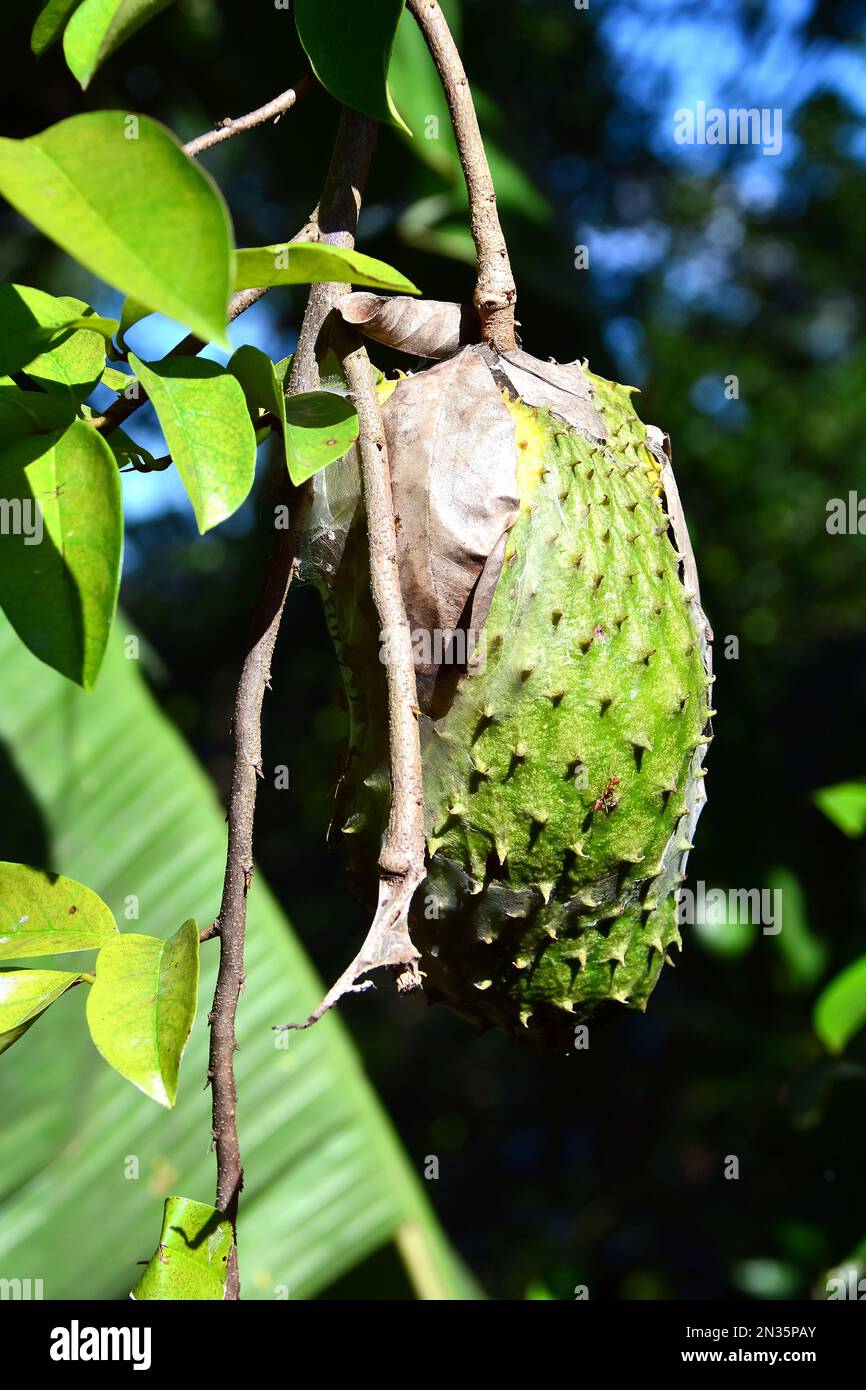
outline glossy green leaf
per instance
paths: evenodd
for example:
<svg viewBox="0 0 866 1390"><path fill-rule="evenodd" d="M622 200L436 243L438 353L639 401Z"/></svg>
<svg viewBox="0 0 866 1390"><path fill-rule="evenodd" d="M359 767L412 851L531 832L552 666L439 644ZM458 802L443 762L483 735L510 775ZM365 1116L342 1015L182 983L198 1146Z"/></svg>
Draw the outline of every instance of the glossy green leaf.
<svg viewBox="0 0 866 1390"><path fill-rule="evenodd" d="M92 688L98 676L117 599L120 577L123 540L122 499L115 458L106 441L87 423L77 419L63 433L22 439L0 454L0 494L15 524L0 546L0 604L23 642L43 661L88 690Z"/></svg>
<svg viewBox="0 0 866 1390"><path fill-rule="evenodd" d="M292 242L257 248L241 248L236 252L234 290L288 284L307 284L321 282L339 282L397 291L406 294L419 294L417 287L399 272L384 262L354 250L312 243Z"/></svg>
<svg viewBox="0 0 866 1390"><path fill-rule="evenodd" d="M135 377L111 366L105 366L101 376L102 383L120 395L135 383Z"/></svg>
<svg viewBox="0 0 866 1390"><path fill-rule="evenodd" d="M83 0L48 0L38 15L31 33L31 50L38 57L58 40L70 15L81 4Z"/></svg>
<svg viewBox="0 0 866 1390"><path fill-rule="evenodd" d="M97 356L101 350L104 363L104 343L101 348L99 338L110 338L118 329L117 321L95 316L81 300L55 297L28 286L3 283L0 287L0 375L11 375L30 364L53 347L56 352L77 336L75 330L84 330L80 336L86 340L92 336L94 340L90 345Z"/></svg>
<svg viewBox="0 0 866 1390"><path fill-rule="evenodd" d="M133 1291L132 1297L137 1301L149 1300L220 1301L224 1299L228 1261L233 1239L230 1222L221 1219L215 1208L188 1198L173 1196L166 1199L162 1227L158 1247Z"/></svg>
<svg viewBox="0 0 866 1390"><path fill-rule="evenodd" d="M71 18L64 34L63 47L68 66L83 88L87 87L95 71L111 54L145 23L166 7L172 0L83 0Z"/></svg>
<svg viewBox="0 0 866 1390"><path fill-rule="evenodd" d="M299 485L328 464L344 455L358 436L358 418L354 407L347 397L329 391L316 391L289 396L285 401L286 421L285 438L288 470L293 484Z"/></svg>
<svg viewBox="0 0 866 1390"><path fill-rule="evenodd" d="M248 898L247 985L238 1007L238 1123L247 1180L238 1215L242 1298L274 1302L278 1285L294 1299L311 1298L407 1230L399 1248L416 1287L428 1298L473 1299L478 1291L456 1258L430 1208L439 1185L422 1181L417 1158L405 1155L342 1019L332 1012L306 1033L274 1034L272 1024L306 1017L322 995L322 983L258 870ZM55 1023L33 1029L11 1066L0 1069L0 1269L44 1271L45 1297L102 1300L124 1298L155 1246L155 1193L212 1193L215 1161L209 1147L211 1094L203 1087L208 1061L208 1028L195 1026L183 1061L186 1083L180 1103L171 1112L150 1104L99 1058L84 1026L85 990L74 989L56 1003L65 1041L58 1048ZM120 616L97 689L85 696L34 660L0 617L0 739L44 826L45 855L100 889L121 920L131 894L141 905L140 930L160 936L162 924L193 916L211 922L219 907L225 856L224 810L203 770L147 689L140 662L127 659L124 637L135 630ZM215 940L202 948L201 1013L210 1007L219 955ZM0 835L21 810L0 799ZM132 1153L139 1159L140 1181L127 1180L124 1160ZM67 769L74 769L75 795L71 796Z"/></svg>
<svg viewBox="0 0 866 1390"><path fill-rule="evenodd" d="M130 352L129 362L154 406L170 452L191 501L202 534L234 513L247 497L254 478L256 451L255 434L242 388L234 375L218 364L199 358L174 357L147 365Z"/></svg>
<svg viewBox="0 0 866 1390"><path fill-rule="evenodd" d="M111 911L96 893L73 879L41 869L16 863L0 862L0 959L21 959L75 951L97 949L117 937L117 927Z"/></svg>
<svg viewBox="0 0 866 1390"><path fill-rule="evenodd" d="M189 919L168 942L138 934L120 934L100 950L96 965L96 978L87 1000L87 1019L93 1041L102 1056L113 1068L155 1101L169 1108L175 1104L180 1061L195 1018L199 967L199 933L195 922Z"/></svg>
<svg viewBox="0 0 866 1390"><path fill-rule="evenodd" d="M830 1051L837 1054L841 1053L851 1039L866 1023L866 954L844 969L820 994L815 1004L813 1015L813 1024L816 1034Z"/></svg>
<svg viewBox="0 0 866 1390"><path fill-rule="evenodd" d="M295 0L294 11L299 37L319 82L340 102L375 118L409 131L394 103L388 84L388 73L396 32L403 10L404 0L369 0L362 4L355 0Z"/></svg>
<svg viewBox="0 0 866 1390"><path fill-rule="evenodd" d="M243 390L249 412L254 415L261 409L274 414L283 424L285 415L282 385L278 379L275 365L265 353L251 345L243 345L231 356L226 369L237 378Z"/></svg>
<svg viewBox="0 0 866 1390"><path fill-rule="evenodd" d="M68 989L82 979L81 974L51 970L1 970L0 975L0 1054L6 1050L25 1033L41 1014Z"/></svg>
<svg viewBox="0 0 866 1390"><path fill-rule="evenodd" d="M200 337L227 345L225 326L230 285L232 233L227 209L215 184L203 170L186 156L177 140L165 127L148 117L116 111L96 111L74 116L22 141L0 137L0 192L16 209L90 271L151 308L185 324Z"/></svg>
<svg viewBox="0 0 866 1390"><path fill-rule="evenodd" d="M866 830L866 780L839 783L816 791L813 796L814 804L845 834L850 838L859 838Z"/></svg>

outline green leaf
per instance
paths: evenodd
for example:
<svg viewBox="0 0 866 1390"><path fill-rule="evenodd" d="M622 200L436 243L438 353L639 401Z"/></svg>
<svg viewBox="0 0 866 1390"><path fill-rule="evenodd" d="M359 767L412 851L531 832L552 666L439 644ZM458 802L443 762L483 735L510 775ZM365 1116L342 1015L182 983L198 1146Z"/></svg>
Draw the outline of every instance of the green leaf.
<svg viewBox="0 0 866 1390"><path fill-rule="evenodd" d="M814 1006L813 1025L816 1033L828 1050L836 1054L843 1052L848 1042L866 1023L866 954L844 969L820 994Z"/></svg>
<svg viewBox="0 0 866 1390"><path fill-rule="evenodd" d="M817 791L813 794L814 804L845 834L851 838L859 838L866 830L866 780L840 783Z"/></svg>
<svg viewBox="0 0 866 1390"><path fill-rule="evenodd" d="M358 436L359 427L357 414L351 402L344 396L329 391L314 391L287 397L285 403L286 421L285 436L287 463L291 480L297 486L327 465L345 454Z"/></svg>
<svg viewBox="0 0 866 1390"><path fill-rule="evenodd" d="M225 1296L226 1273L233 1240L230 1222L221 1219L215 1208L188 1198L173 1196L166 1200L161 1233L158 1248L132 1292L134 1300L222 1301Z"/></svg>
<svg viewBox="0 0 866 1390"><path fill-rule="evenodd" d="M36 19L31 35L31 50L38 57L58 40L71 13L81 4L81 0L48 0Z"/></svg>
<svg viewBox="0 0 866 1390"><path fill-rule="evenodd" d="M225 327L230 284L232 233L228 212L216 185L202 169L186 156L173 134L151 118L114 111L95 111L71 117L25 140L0 138L0 192L16 209L90 271L151 308L185 324L200 337L227 346Z"/></svg>
<svg viewBox="0 0 866 1390"><path fill-rule="evenodd" d="M254 417L259 410L270 411L284 424L285 415L283 390L274 364L266 354L252 345L243 345L234 352L227 365L227 370L238 379L244 394L248 410Z"/></svg>
<svg viewBox="0 0 866 1390"><path fill-rule="evenodd" d="M117 599L122 559L123 529L121 493L115 457L105 440L84 420L75 420L65 432L19 440L0 454L0 490L15 524L0 546L0 604L21 639L40 659L88 690L96 683Z"/></svg>
<svg viewBox="0 0 866 1390"><path fill-rule="evenodd" d="M794 988L801 989L813 988L826 970L828 955L827 945L810 927L804 894L799 881L789 870L774 869L767 880L770 891L779 892L782 906L781 929L773 939L784 963L789 981Z"/></svg>
<svg viewBox="0 0 866 1390"><path fill-rule="evenodd" d="M121 307L121 317L118 338L120 343L124 345L127 332L134 326L153 312L147 305L140 302L131 297L125 298Z"/></svg>
<svg viewBox="0 0 866 1390"><path fill-rule="evenodd" d="M119 327L117 321L98 317L80 300L68 298L59 299L28 286L3 283L0 287L0 375L11 375L32 363L53 346L56 351L60 345L65 346L77 336L74 330L85 330L81 335L85 340L94 334L93 351L97 356L101 350L104 363L104 345L100 350L99 335L110 339Z"/></svg>
<svg viewBox="0 0 866 1390"><path fill-rule="evenodd" d="M75 951L97 949L117 936L117 927L111 911L96 893L73 879L37 868L15 863L0 862L0 959L20 959Z"/></svg>
<svg viewBox="0 0 866 1390"><path fill-rule="evenodd" d="M0 1054L6 1050L25 1033L41 1014L64 992L82 979L81 974L49 970L1 970L0 975Z"/></svg>
<svg viewBox="0 0 866 1390"><path fill-rule="evenodd" d="M97 68L122 44L143 25L167 6L172 0L83 0L69 22L64 35L63 49L69 69L85 90Z"/></svg>
<svg viewBox="0 0 866 1390"><path fill-rule="evenodd" d="M240 384L232 374L218 364L198 358L177 357L146 365L130 352L129 361L155 408L170 451L194 509L199 531L203 533L232 515L248 496L254 478L256 451L255 433Z"/></svg>
<svg viewBox="0 0 866 1390"><path fill-rule="evenodd" d="M252 346L242 346L233 356L227 367L240 381L249 409L254 415L262 408L278 418L283 435L288 473L296 487L327 465L345 454L358 436L358 418L354 407L344 395L324 390L299 394L286 398L283 394L283 384L276 367L266 355ZM286 366L279 364L284 378Z"/></svg>
<svg viewBox="0 0 866 1390"><path fill-rule="evenodd" d="M291 242L256 248L240 248L236 253L234 288L238 290L265 286L327 282L349 283L410 294L420 294L418 288L398 271L377 259L347 248L300 242Z"/></svg>
<svg viewBox="0 0 866 1390"><path fill-rule="evenodd" d="M32 360L24 369L27 377L48 393L68 399L75 406L80 405L92 391L105 372L105 342L100 334L80 329ZM78 308L83 321L89 325L91 312L84 302L65 297L61 302L69 306ZM112 324L111 320L97 320L95 314L93 318L97 323Z"/></svg>
<svg viewBox="0 0 866 1390"><path fill-rule="evenodd" d="M135 933L119 935L100 950L96 966L96 977L87 1001L87 1020L94 1043L107 1063L151 1098L169 1109L175 1104L180 1061L195 1018L199 967L199 933L195 922L189 919L168 942Z"/></svg>
<svg viewBox="0 0 866 1390"><path fill-rule="evenodd" d="M240 1263L244 1299L272 1301L280 1285L296 1300L314 1297L384 1246L411 1232L399 1247L414 1282L430 1298L472 1299L478 1291L449 1246L430 1208L438 1185L422 1181L417 1158L406 1155L342 1019L332 1012L306 1033L274 1034L270 1025L306 1017L322 995L322 985L259 870L248 897L247 984L238 1009L238 1123L247 1179L240 1205ZM59 1048L53 1027L34 1028L13 1066L0 1070L0 1270L45 1270L45 1297L103 1300L125 1297L154 1245L153 1192L211 1193L214 1159L208 1149L211 1093L203 1088L208 1062L208 1029L195 1027L182 1064L189 1083L174 1111L144 1105L139 1093L102 1062L76 1018L85 1011L85 990L75 989L56 1005L69 1021ZM149 694L139 662L126 659L124 635L135 630L120 616L99 684L87 697L34 660L0 619L0 740L38 812L49 855L100 890L122 919L130 894L140 902L145 931L162 934L153 924L193 917L210 922L218 911L225 860L224 808L186 743ZM209 1009L220 954L215 941L202 948L201 1011ZM18 798L0 798L0 838L22 817ZM124 1159L137 1154L141 1181L125 1180ZM67 769L74 769L75 793L72 797Z"/></svg>
<svg viewBox="0 0 866 1390"><path fill-rule="evenodd" d="M324 87L339 101L379 120L392 123L403 130L409 130L394 103L388 84L388 73L396 32L403 10L404 0L373 0L361 5L357 0L295 0L294 11L298 34L315 74Z"/></svg>
<svg viewBox="0 0 866 1390"><path fill-rule="evenodd" d="M41 436L41 448L51 448L55 431L65 429L74 420L74 404L67 398L50 396L38 391L24 391L7 377L0 377L0 452L21 441L29 440L35 450L38 442L35 436ZM0 477L2 473L3 454L0 458Z"/></svg>
<svg viewBox="0 0 866 1390"><path fill-rule="evenodd" d="M110 366L106 366L101 375L101 382L116 393L121 394L135 384L136 378L132 375Z"/></svg>

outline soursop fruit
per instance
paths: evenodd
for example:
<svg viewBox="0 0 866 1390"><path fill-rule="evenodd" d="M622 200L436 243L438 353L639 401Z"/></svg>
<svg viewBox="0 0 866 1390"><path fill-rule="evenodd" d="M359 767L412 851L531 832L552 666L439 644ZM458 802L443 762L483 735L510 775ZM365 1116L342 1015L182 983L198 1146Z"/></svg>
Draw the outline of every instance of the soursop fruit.
<svg viewBox="0 0 866 1390"><path fill-rule="evenodd" d="M485 347L457 348L436 366L381 388L398 527L401 584L416 647L426 813L427 877L411 904L410 929L427 993L469 1018L545 1047L568 1049L576 1026L603 1010L644 1009L664 964L679 945L675 898L705 794L703 760L711 735L710 630L701 608L695 567L663 435L637 418L630 388L603 380L577 364L543 363L519 351L500 357ZM344 833L351 876L365 901L376 902L376 861L388 814L386 686L367 574L367 546L355 461L351 456L319 476L308 535L344 679L351 716L350 747L338 788L335 823Z"/></svg>

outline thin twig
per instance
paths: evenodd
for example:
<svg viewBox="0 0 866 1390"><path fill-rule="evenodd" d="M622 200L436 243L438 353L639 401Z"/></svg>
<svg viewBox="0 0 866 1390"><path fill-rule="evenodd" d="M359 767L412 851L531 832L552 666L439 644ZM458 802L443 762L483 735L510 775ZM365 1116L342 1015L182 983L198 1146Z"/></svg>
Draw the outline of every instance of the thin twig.
<svg viewBox="0 0 866 1390"><path fill-rule="evenodd" d="M514 317L516 290L506 245L499 220L494 187L480 131L471 91L461 59L444 15L436 0L407 0L407 4L421 30L437 69L449 109L469 198L470 223L477 254L477 279L474 301L480 315L484 340L497 351L506 352L515 348Z"/></svg>
<svg viewBox="0 0 866 1390"><path fill-rule="evenodd" d="M302 497L290 486L284 466L280 469L276 500L289 505L293 529L276 531L261 591L253 609L251 631L234 707L234 765L228 812L228 843L225 879L219 915L220 965L212 1010L209 1067L213 1104L213 1133L217 1159L216 1207L235 1225L243 1175L236 1120L237 1097L234 1068L236 1006L244 978L243 960L247 897L253 876L253 826L258 777L262 775L261 746L261 711L286 596L296 571ZM329 171L315 219L320 240L343 245L353 245L359 204L375 142L376 123L355 113L343 111ZM292 370L290 391L305 390L319 385L314 344L322 324L337 298L347 290L346 285L319 285L311 290ZM233 1300L239 1297L237 1253L233 1245L226 1296Z"/></svg>
<svg viewBox="0 0 866 1390"><path fill-rule="evenodd" d="M293 107L299 98L316 85L315 79L309 75L302 78L300 82L261 107L238 118L226 118L213 129L187 142L183 147L188 156L195 157L204 151L239 134L271 121L277 121L281 115Z"/></svg>

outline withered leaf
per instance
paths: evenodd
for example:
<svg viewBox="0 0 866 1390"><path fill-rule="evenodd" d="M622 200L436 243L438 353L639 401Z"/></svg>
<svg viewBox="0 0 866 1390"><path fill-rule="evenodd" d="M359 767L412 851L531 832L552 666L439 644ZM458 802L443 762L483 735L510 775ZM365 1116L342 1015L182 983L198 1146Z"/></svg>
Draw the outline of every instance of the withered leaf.
<svg viewBox="0 0 866 1390"><path fill-rule="evenodd" d="M383 408L395 510L401 521L397 537L401 585L410 628L430 637L430 651L421 651L417 669L419 677L433 675L451 634L463 625L460 621L489 557L518 515L516 447L512 418L479 350L469 347L435 367L401 381ZM487 574L490 592L497 576Z"/></svg>
<svg viewBox="0 0 866 1390"><path fill-rule="evenodd" d="M648 424L646 444L661 468L662 482L666 511L670 518L676 551L680 557L683 581L687 590L694 594L700 604L700 589L696 562L683 509L673 471L669 435L656 426Z"/></svg>
<svg viewBox="0 0 866 1390"><path fill-rule="evenodd" d="M389 347L417 356L439 359L450 357L462 346L477 342L480 337L480 326L477 313L473 306L430 300L418 300L408 297L386 297L364 292L356 292L341 298L337 307L342 318L364 335Z"/></svg>
<svg viewBox="0 0 866 1390"><path fill-rule="evenodd" d="M488 354L490 369L497 381L530 406L546 408L593 440L603 440L606 436L605 425L592 404L591 385L580 363L576 362L564 364L542 361L518 348L506 354Z"/></svg>

